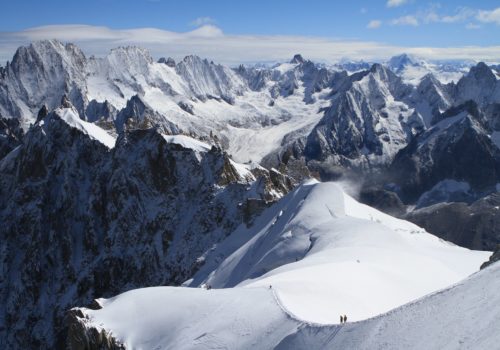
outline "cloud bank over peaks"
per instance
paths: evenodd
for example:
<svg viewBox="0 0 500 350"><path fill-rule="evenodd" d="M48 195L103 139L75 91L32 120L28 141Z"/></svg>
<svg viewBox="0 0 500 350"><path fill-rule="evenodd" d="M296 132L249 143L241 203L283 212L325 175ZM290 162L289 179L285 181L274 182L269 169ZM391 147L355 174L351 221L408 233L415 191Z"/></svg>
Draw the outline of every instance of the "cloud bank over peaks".
<svg viewBox="0 0 500 350"><path fill-rule="evenodd" d="M0 32L0 61L2 65L11 58L18 47L33 41L47 39L55 39L76 44L88 55L105 56L111 49L119 46L134 45L146 48L156 58L169 56L179 60L190 53L225 64L231 65L267 61L280 61L287 60L298 52L308 59L324 62L337 62L343 58L358 60L382 60L404 52L428 59L466 59L496 61L500 58L500 45L483 47L479 46L455 47L407 47L387 44L382 42L293 35L237 35L227 34L214 24L206 24L187 32L176 32L153 28L113 29L107 27L75 24L36 27L16 32ZM406 18L392 24L404 24L415 25L412 18ZM367 26L374 30L382 25L382 21L374 20ZM494 18L485 15L487 20Z"/></svg>

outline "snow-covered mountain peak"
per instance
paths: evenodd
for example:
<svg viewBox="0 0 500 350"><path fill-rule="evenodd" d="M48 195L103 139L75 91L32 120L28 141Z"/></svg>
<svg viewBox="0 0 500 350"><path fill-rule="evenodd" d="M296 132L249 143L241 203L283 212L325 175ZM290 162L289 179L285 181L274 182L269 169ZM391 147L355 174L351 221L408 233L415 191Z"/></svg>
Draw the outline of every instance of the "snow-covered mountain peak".
<svg viewBox="0 0 500 350"><path fill-rule="evenodd" d="M289 62L292 64L300 64L305 62L305 61L301 54L295 54L291 61Z"/></svg>
<svg viewBox="0 0 500 350"><path fill-rule="evenodd" d="M74 52L78 55L83 55L82 51L75 45L70 43L65 44L55 39L50 40L45 40L35 41L26 46L22 46L17 49L14 57L22 58L24 55L28 54L33 55L38 54L42 58L46 55L51 55L55 54L64 55L64 54Z"/></svg>
<svg viewBox="0 0 500 350"><path fill-rule="evenodd" d="M390 83L397 80L399 81L400 80L398 76L393 72L389 69L383 65L378 63L376 63L371 66L369 71L373 77L374 77L378 80L388 83Z"/></svg>
<svg viewBox="0 0 500 350"><path fill-rule="evenodd" d="M40 68L53 66L58 64L64 68L72 71L77 74L76 70L84 68L86 58L83 52L75 45L70 43L66 44L54 39L55 40L45 40L32 42L27 46L22 46L18 48L10 64L13 73L26 74Z"/></svg>
<svg viewBox="0 0 500 350"><path fill-rule="evenodd" d="M458 104L466 102L468 100L474 100L480 107L484 107L489 104L494 103L500 103L500 81L498 81L492 69L483 62L479 62L476 66L472 67L468 73L458 81L456 88L456 96Z"/></svg>
<svg viewBox="0 0 500 350"><path fill-rule="evenodd" d="M419 84L420 88L421 87L432 85L442 85L440 81L431 73L429 73L422 77L422 78Z"/></svg>
<svg viewBox="0 0 500 350"><path fill-rule="evenodd" d="M176 66L176 64L175 60L171 57L165 58L166 57L161 57L158 61L158 63L162 63L167 65L168 66L172 68Z"/></svg>
<svg viewBox="0 0 500 350"><path fill-rule="evenodd" d="M464 61L447 62L445 61L428 61L410 54L402 54L391 58L386 64L390 69L400 76L407 83L415 86L418 85L425 75L432 73L437 79L443 83L448 83L452 81L458 81L468 69L470 65Z"/></svg>
<svg viewBox="0 0 500 350"><path fill-rule="evenodd" d="M207 152L211 150L211 146L206 143L185 135L162 135L167 142L177 144L185 148L191 149L198 153L202 153Z"/></svg>
<svg viewBox="0 0 500 350"><path fill-rule="evenodd" d="M186 56L186 57L176 65L176 70L179 76L183 78L197 98L206 99L214 96L225 99L230 103L234 96L242 94L246 87L244 83L237 73L229 68L209 61L194 55Z"/></svg>
<svg viewBox="0 0 500 350"><path fill-rule="evenodd" d="M165 287L145 288L124 293L112 299L99 299L102 308L98 310L75 308L70 313L73 327L69 337L77 347L98 347L105 344L122 344L131 348L142 348L211 349L214 343L225 348L293 350L304 349L338 349L343 348L364 350L379 349L456 349L495 348L499 340L496 322L500 315L497 305L500 301L498 293L500 270L500 264L497 263L452 286L374 318L359 322L351 322L350 314L346 325L321 325L305 322L294 315L282 303L280 292L272 288L214 289L210 290ZM299 286L308 290L308 284ZM345 290L350 292L349 286L344 286Z"/></svg>
<svg viewBox="0 0 500 350"><path fill-rule="evenodd" d="M497 81L494 73L492 69L485 63L483 62L479 62L479 63L471 68L469 72L465 77L469 79L473 79L479 82L483 82L487 84L490 84Z"/></svg>
<svg viewBox="0 0 500 350"><path fill-rule="evenodd" d="M15 72L7 66L0 84L0 113L6 117L20 118L26 130L43 104L50 110L57 108L61 95L66 94L82 118L121 132L125 121L132 121L132 128L158 126L163 133L181 133L207 136L215 130L223 146L240 161L269 159L293 144L297 156L304 148L304 140L322 117L329 120L334 113L339 119L333 134L327 133L321 136L320 145L329 144L328 156L340 154L354 160L374 153L385 162L421 128L427 126L436 113L444 112L458 95L458 103L477 97L472 93L463 93L460 85L455 91L428 78L419 86L420 78L429 73L430 65L416 75L395 74L386 66L376 64L363 71L348 76L347 72L336 72L334 68L318 64L297 55L290 61L273 67L248 67L233 69L196 56L188 56L176 64L173 60L165 59L155 63L147 50L135 47L122 47L112 50L106 57L86 59L77 47L53 41L32 44L43 52L54 52L54 57L49 56L38 62L36 58L19 60L29 62ZM397 57L400 63L415 63L415 59L407 54ZM410 77L414 77L413 84L426 94L415 94L416 88L403 83ZM51 62L51 70L44 66L42 62ZM471 88L472 92L486 90ZM346 131L347 137L338 136ZM383 155L386 149L391 155ZM260 135L267 135L263 141Z"/></svg>
<svg viewBox="0 0 500 350"><path fill-rule="evenodd" d="M471 251L448 244L429 234L414 224L394 218L358 202L344 192L340 186L334 183L321 183L310 181L300 186L262 214L255 222L253 227L236 231L207 257L206 263L190 283L192 286L208 284L215 288L234 287L234 294L240 288L273 287L284 308L300 319L318 323L338 323L338 314L347 309L351 321L371 317L455 282L477 270L488 253ZM428 268L433 268L432 276L423 272Z"/></svg>
<svg viewBox="0 0 500 350"><path fill-rule="evenodd" d="M331 106L325 111L325 115L315 128L308 138L305 151L307 157L324 161L329 161L355 167L363 167L369 164L382 164L390 162L399 149L405 146L412 132L410 124L414 110L404 102L413 88L402 83L401 78L386 67L380 64L373 64L369 70L359 72L343 78L341 84L333 90L337 91L333 97Z"/></svg>
<svg viewBox="0 0 500 350"><path fill-rule="evenodd" d="M112 49L107 57L111 60L115 61L118 64L123 64L127 67L133 65L150 64L154 62L152 57L150 53L147 49L136 46L120 46Z"/></svg>
<svg viewBox="0 0 500 350"><path fill-rule="evenodd" d="M412 55L405 53L403 53L403 54L391 57L388 62L387 64L394 72L399 73L407 67L410 66L422 66L426 65L426 62Z"/></svg>
<svg viewBox="0 0 500 350"><path fill-rule="evenodd" d="M422 79L410 96L411 103L415 105L417 113L421 117L425 127L429 127L435 118L452 106L453 100L451 93L452 92L450 87L442 84L432 73L427 73Z"/></svg>
<svg viewBox="0 0 500 350"><path fill-rule="evenodd" d="M74 45L70 44L65 45L56 40L45 40L31 43L27 46L20 47L16 52L11 63L7 65L0 81L0 102L0 113L5 116L19 118L24 129L28 128L29 124L36 118L36 113L44 103L51 109L58 106L61 97L65 92L69 95L79 111L83 111L84 103L82 94L86 88L77 88L85 85L86 73L86 58L82 51Z"/></svg>
<svg viewBox="0 0 500 350"><path fill-rule="evenodd" d="M54 118L61 120L71 127L78 130L93 140L97 140L111 150L115 145L116 139L98 126L96 124L87 122L81 119L77 110L73 107L68 108L60 107L47 115L44 119L40 121L40 126L45 127L51 123Z"/></svg>

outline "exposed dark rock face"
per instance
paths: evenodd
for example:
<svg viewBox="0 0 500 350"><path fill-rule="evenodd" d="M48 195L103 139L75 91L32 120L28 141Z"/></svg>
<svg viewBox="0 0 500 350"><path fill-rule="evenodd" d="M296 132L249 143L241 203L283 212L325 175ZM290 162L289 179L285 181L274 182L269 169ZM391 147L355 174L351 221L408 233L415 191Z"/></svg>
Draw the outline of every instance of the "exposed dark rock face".
<svg viewBox="0 0 500 350"><path fill-rule="evenodd" d="M406 210L406 208L395 192L390 191L376 187L366 187L361 190L359 197L359 201L370 206L378 209L384 212L394 216L400 216L404 214Z"/></svg>
<svg viewBox="0 0 500 350"><path fill-rule="evenodd" d="M429 74L424 77L416 88L411 94L407 100L410 105L415 107L422 119L423 123L427 128L431 125L433 120L441 114L441 111L446 111L452 106L453 100L451 96L452 91L452 87L448 85L444 85L435 78L432 74Z"/></svg>
<svg viewBox="0 0 500 350"><path fill-rule="evenodd" d="M497 262L500 261L500 244L498 245L497 245L492 255L487 262L486 262L481 265L481 269L485 268L492 264Z"/></svg>
<svg viewBox="0 0 500 350"><path fill-rule="evenodd" d="M66 94L64 94L61 100L61 106L64 108L72 108L73 106L69 99L68 98Z"/></svg>
<svg viewBox="0 0 500 350"><path fill-rule="evenodd" d="M254 68L247 68L242 65L235 71L245 79L250 89L256 91L268 88L271 93L271 97L274 99L280 96L287 97L291 95L302 85L305 90L304 103L310 103L314 102L312 94L320 91L332 85L334 78L345 74L333 72L325 68L319 67L311 61L305 59L300 55L295 55L289 63L297 65L294 68L282 73L275 70L271 70ZM270 100L270 106L274 106L275 100Z"/></svg>
<svg viewBox="0 0 500 350"><path fill-rule="evenodd" d="M91 122L99 122L106 121L111 123L115 120L117 112L116 108L107 101L101 103L95 100L91 100L87 105L86 112L87 120ZM114 128L113 124L110 125Z"/></svg>
<svg viewBox="0 0 500 350"><path fill-rule="evenodd" d="M35 114L44 103L51 109L58 107L62 94L67 94L68 98L83 116L85 100L86 88L84 83L86 58L82 51L73 44L63 44L55 40L37 42L25 47L20 47L16 52L11 62L6 66L3 78L0 82L0 110L6 117L23 118L22 102ZM23 119L24 123L29 122Z"/></svg>
<svg viewBox="0 0 500 350"><path fill-rule="evenodd" d="M181 100L178 104L179 107L183 110L187 112L192 115L194 115L194 112L193 105L182 101Z"/></svg>
<svg viewBox="0 0 500 350"><path fill-rule="evenodd" d="M118 112L116 117L115 126L117 131L121 132L126 129L146 129L154 127L158 128L161 132L169 134L177 134L181 132L177 126L167 120L144 101L139 95L134 95L127 103L126 107Z"/></svg>
<svg viewBox="0 0 500 350"><path fill-rule="evenodd" d="M10 152L15 148L21 144L24 134L23 130L20 126L19 120L15 119L8 119L0 117L0 160L6 156Z"/></svg>
<svg viewBox="0 0 500 350"><path fill-rule="evenodd" d="M403 217L424 228L429 232L439 237L452 242L458 245L472 249L485 250L494 250L500 240L500 195L496 193L485 197L469 205L465 203L442 203L414 211Z"/></svg>
<svg viewBox="0 0 500 350"><path fill-rule="evenodd" d="M126 349L124 345L120 343L110 334L103 329L99 330L95 328L86 325L87 317L78 309L76 308L69 311L66 318L66 323L68 327L67 348L73 350L122 350Z"/></svg>
<svg viewBox="0 0 500 350"><path fill-rule="evenodd" d="M48 109L46 105L43 105L41 109L39 111L37 116L37 120L35 121L39 122L40 121L47 116L49 112Z"/></svg>
<svg viewBox="0 0 500 350"><path fill-rule="evenodd" d="M389 170L391 181L397 184L400 188L400 197L406 202L415 202L421 194L429 190L439 182L446 179L451 179L467 182L475 191L486 191L493 188L500 179L499 149L493 143L488 134L488 127L481 115L476 116L468 112L468 104L453 110L453 116L444 117L430 129L413 139L411 143L397 154Z"/></svg>
<svg viewBox="0 0 500 350"><path fill-rule="evenodd" d="M309 135L305 146L304 153L307 159L325 162L349 168L369 168L388 164L398 149L406 145L412 134L411 115L403 101L392 107L390 113L394 114L395 108L399 116L389 115L389 96L402 101L411 91L410 87L403 84L400 78L383 66L376 64L370 70L357 73L338 81L333 93L332 104L325 112L324 116ZM392 120L399 117L398 125L394 124L390 129L386 120Z"/></svg>
<svg viewBox="0 0 500 350"><path fill-rule="evenodd" d="M304 58L299 54L295 54L291 61L290 62L290 63L295 64L300 64L305 62Z"/></svg>
<svg viewBox="0 0 500 350"><path fill-rule="evenodd" d="M177 284L187 279L204 261L198 258L242 222L251 225L254 216L295 185L287 175L298 181L313 175L329 181L357 171L363 176L380 175L379 187L366 187L361 193L361 200L394 215L403 215L407 203L420 208L405 216L440 237L471 248L493 249L500 240L497 210L496 184L500 181L500 153L496 131L500 131L500 82L490 68L481 62L456 84L442 84L430 74L415 87L405 84L401 78L383 65L360 63L345 66L353 70L366 69L358 73L336 72L296 55L284 69L240 67L234 70L191 55L176 64L173 59L161 59L158 65L144 49L129 47L116 49L103 59L87 58L76 46L53 41L35 43L18 49L11 63L0 69L0 113L13 119L0 119L0 298L0 348L60 347L65 337L61 319L66 309L133 288L152 285ZM322 118L284 135L280 145L262 161L280 171L254 168L252 179L243 178L224 152L217 146L202 152L167 141L161 134L197 133L208 136L218 124L195 121L179 126L202 110L202 103L220 103L221 108L238 108L238 97L250 91L264 92L266 109L245 101L249 110L257 110L251 123L266 128L292 119L287 109L278 117L269 117L264 110L279 111L282 99L302 93L307 106L322 98L331 105L321 105ZM120 135L112 150L48 111L62 104L64 108L76 109L83 119ZM468 203L443 203L424 208L435 201L418 201L446 179L468 184L472 195L448 197L455 201L467 199ZM157 91L171 103L177 118L162 114L146 102L146 91ZM94 334L92 344L104 347L121 346L110 341L106 335ZM412 63L409 57L402 56L393 61L395 70ZM237 116L229 122L231 127L246 127ZM227 135L221 134L220 144L227 145ZM21 128L28 129L31 122L35 124L25 136Z"/></svg>
<svg viewBox="0 0 500 350"><path fill-rule="evenodd" d="M243 222L247 215L240 204L250 199L273 201L290 186L285 177L262 170L262 176L256 180L243 178L233 166L224 152L217 147L201 152L168 141L154 129L123 131L112 150L78 129L69 126L56 110L30 129L16 153L0 162L0 258L2 274L0 281L0 348L62 348L66 338L66 329L63 322L65 312L75 305L87 304L96 297L109 297L133 288L157 285L176 285L189 278L202 262L199 257Z"/></svg>
<svg viewBox="0 0 500 350"><path fill-rule="evenodd" d="M174 59L170 57L166 58L162 57L158 60L158 63L162 63L165 64L170 67L175 67L176 65L176 63Z"/></svg>
<svg viewBox="0 0 500 350"><path fill-rule="evenodd" d="M471 100L475 101L480 107L484 107L494 102L498 102L498 98L500 98L500 85L491 68L487 66L484 62L479 62L477 65L471 68L468 74L458 81L454 92L454 96L458 104Z"/></svg>

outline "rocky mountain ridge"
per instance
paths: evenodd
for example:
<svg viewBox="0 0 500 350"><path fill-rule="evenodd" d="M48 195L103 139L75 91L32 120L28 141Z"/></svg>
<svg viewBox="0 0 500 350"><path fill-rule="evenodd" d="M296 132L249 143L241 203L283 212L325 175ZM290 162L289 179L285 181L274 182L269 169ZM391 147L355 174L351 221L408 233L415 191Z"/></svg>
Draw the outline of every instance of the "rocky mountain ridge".
<svg viewBox="0 0 500 350"><path fill-rule="evenodd" d="M5 302L0 308L0 347L60 347L65 338L64 313L68 308L134 288L155 285L176 285L191 277L218 242L240 225L252 225L254 216L294 187L297 182L313 174L325 180L355 174L367 202L420 224L431 232L464 246L491 250L500 240L496 232L496 195L500 178L500 79L484 62L476 65L456 82L445 83L429 72L410 84L404 74L410 67L425 66L406 57L391 60L390 64L357 65L357 72L334 69L310 61L297 54L291 61L270 67L226 67L192 55L177 63L171 59L154 60L146 50L135 47L116 48L103 58L87 57L77 46L56 41L42 41L18 49L12 61L0 73L0 220L3 224L0 230L0 294ZM450 227L446 222L462 223L459 232L449 237Z"/></svg>
<svg viewBox="0 0 500 350"><path fill-rule="evenodd" d="M0 161L0 220L3 224L0 233L2 244L0 255L2 275L0 290L4 302L0 309L1 348L61 347L65 340L64 314L72 305L87 304L95 298L146 285L175 285L185 280L203 264L203 257L211 248L239 225L250 225L254 215L292 188L290 180L275 170L269 171L261 167L251 168L234 162L221 149L183 135L167 136L154 129L132 129L122 132L116 140L97 125L80 120L76 107L59 107L30 128L19 146Z"/></svg>

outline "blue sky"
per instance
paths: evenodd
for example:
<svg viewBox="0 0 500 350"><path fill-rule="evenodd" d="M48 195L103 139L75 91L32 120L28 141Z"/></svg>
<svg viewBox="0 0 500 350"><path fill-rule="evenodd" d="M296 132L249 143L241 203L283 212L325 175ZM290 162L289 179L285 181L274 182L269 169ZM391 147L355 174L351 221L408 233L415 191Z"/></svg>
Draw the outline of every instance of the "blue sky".
<svg viewBox="0 0 500 350"><path fill-rule="evenodd" d="M334 43L376 43L380 46L377 54L374 50L369 56L382 55L385 48L390 47L395 49L418 48L425 55L423 48L449 49L471 46L489 49L487 57L493 57L500 52L495 51L500 44L500 2L492 0L451 0L432 1L410 0L333 1L321 0L314 1L274 0L231 1L227 0L198 1L192 0L122 0L50 1L19 0L3 2L0 13L0 58L8 57L14 46L36 39L53 38L80 43L91 53L101 54L105 46L103 41L113 44L127 43L142 44L156 52L173 50L173 55L198 53L219 58L214 50L207 50L208 46L216 43L215 37L228 48L227 37L233 45L242 46L248 42L247 51L255 49L259 37L280 39L281 48L288 42L290 52L299 50L308 37L318 45L324 40ZM153 45L150 33L124 32L130 29L155 28L168 33L162 47L158 38ZM166 44L173 33L195 33L188 36L180 36ZM363 53L355 47L352 56L359 57ZM175 43L184 47L185 52L171 46ZM268 59L277 59L277 52L271 52ZM349 49L342 49L342 56L349 56ZM97 42L98 50L92 51L92 42ZM241 51L234 60L246 58ZM270 41L262 50L273 49ZM315 56L321 56L321 52L313 53L312 46L308 49ZM324 56L331 56L330 51L323 50ZM262 60L267 58L263 50L260 54ZM435 51L430 55L447 56ZM236 51L230 50L226 53L235 55ZM67 26L79 24L87 27Z"/></svg>

